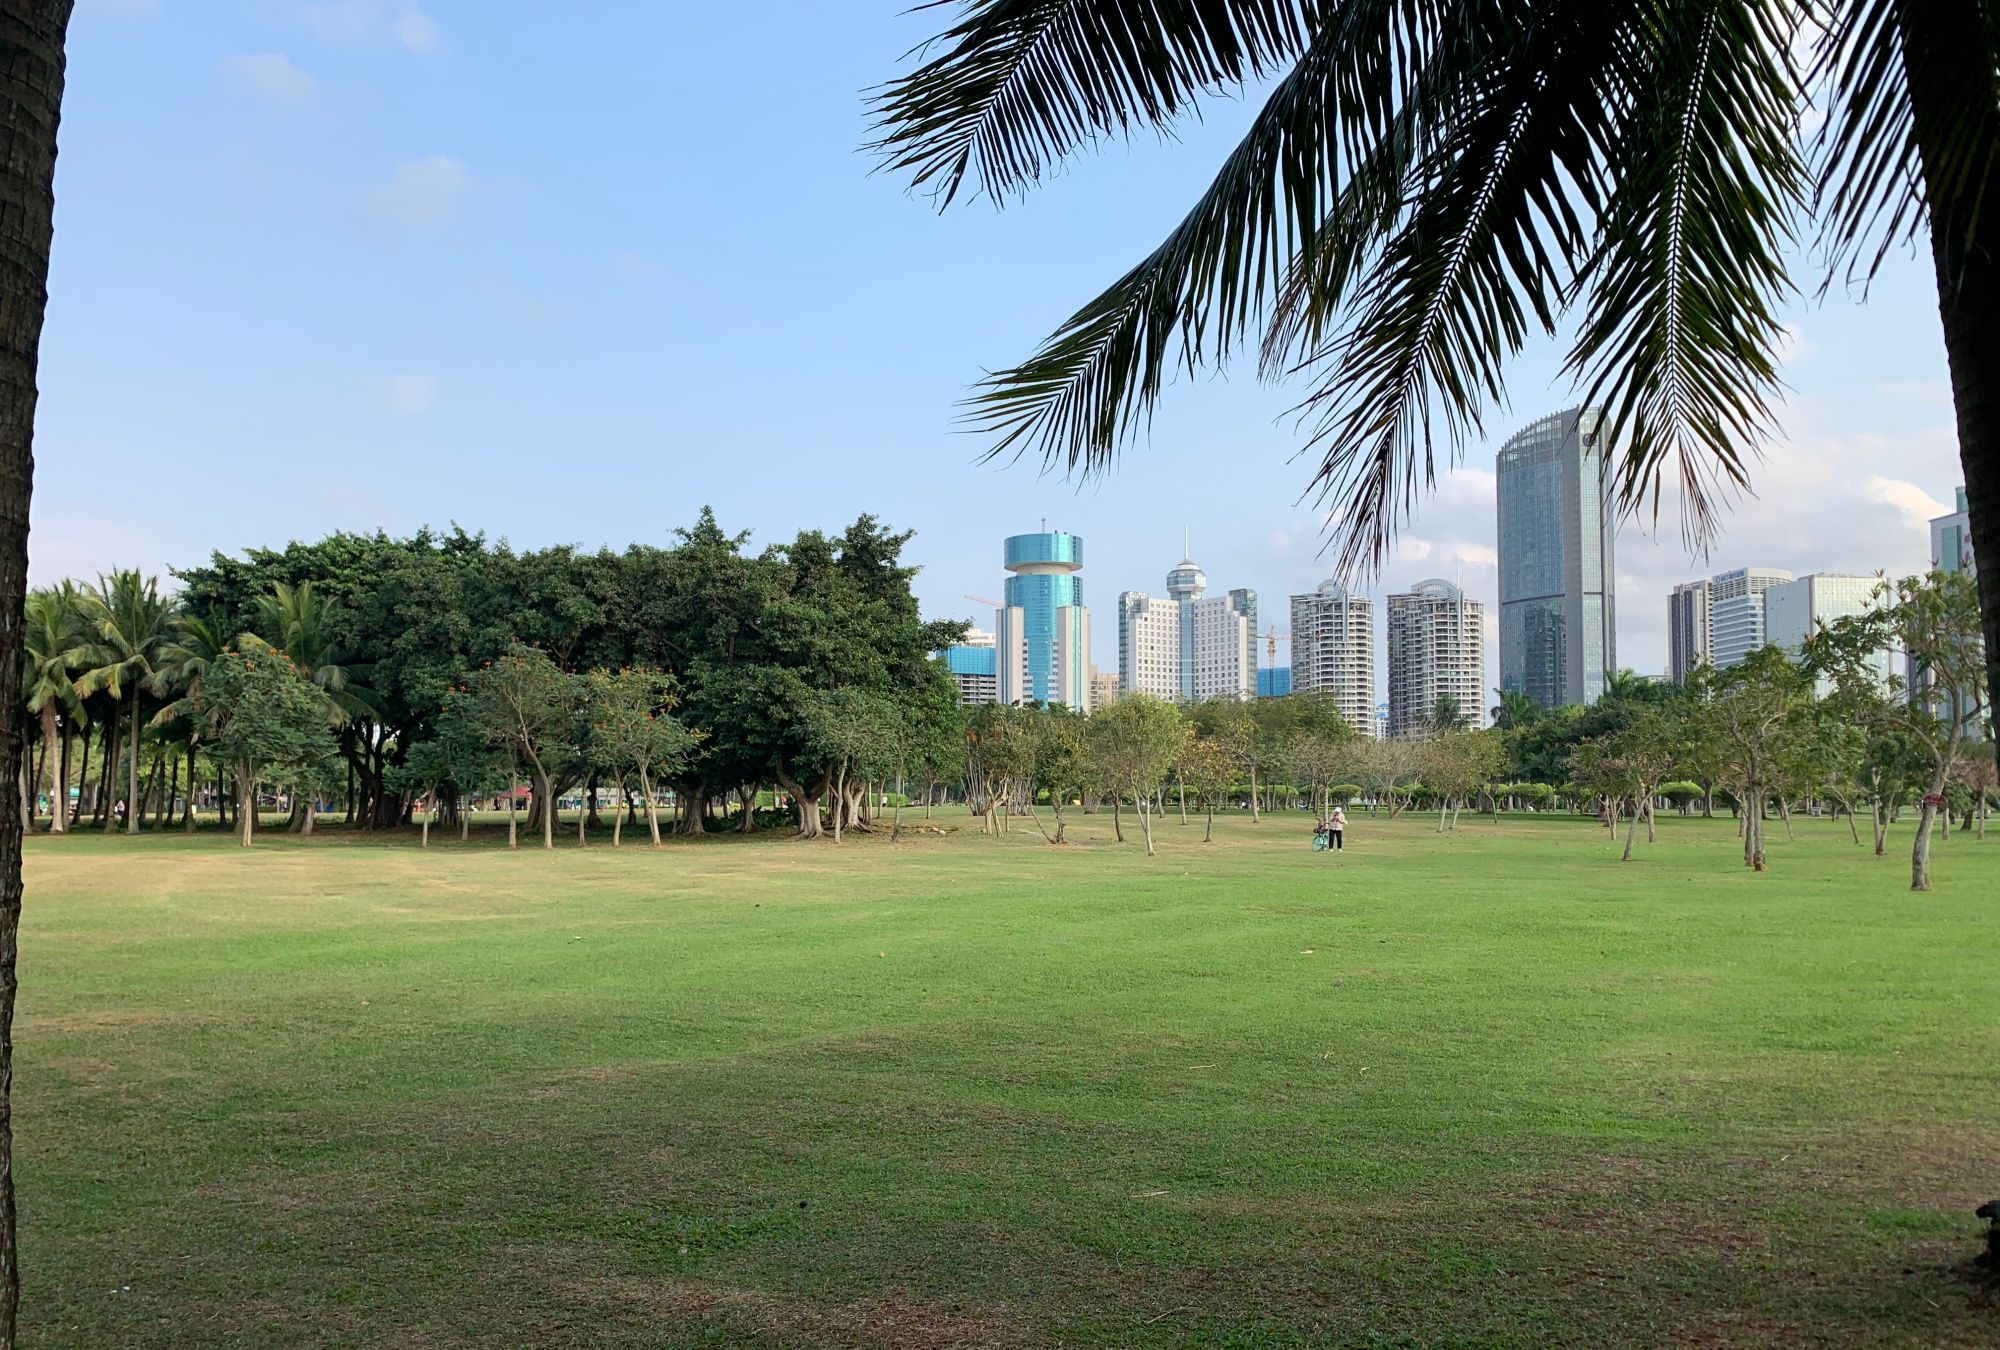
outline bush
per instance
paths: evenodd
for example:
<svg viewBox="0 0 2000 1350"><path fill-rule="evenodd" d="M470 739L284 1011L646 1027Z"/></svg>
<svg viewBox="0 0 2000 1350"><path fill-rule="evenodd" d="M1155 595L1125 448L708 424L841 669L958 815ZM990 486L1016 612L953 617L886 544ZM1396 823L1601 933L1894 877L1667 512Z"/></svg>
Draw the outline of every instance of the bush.
<svg viewBox="0 0 2000 1350"><path fill-rule="evenodd" d="M1661 784L1658 791L1674 807L1683 809L1692 803L1701 800L1704 796L1704 789L1698 784L1686 781L1673 781Z"/></svg>

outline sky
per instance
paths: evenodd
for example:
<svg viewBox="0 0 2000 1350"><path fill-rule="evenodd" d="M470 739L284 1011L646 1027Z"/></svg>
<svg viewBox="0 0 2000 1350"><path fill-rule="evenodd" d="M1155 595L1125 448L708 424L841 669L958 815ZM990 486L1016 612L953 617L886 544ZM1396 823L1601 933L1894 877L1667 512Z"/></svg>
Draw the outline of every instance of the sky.
<svg viewBox="0 0 2000 1350"><path fill-rule="evenodd" d="M30 569L35 584L130 565L154 571L327 532L462 525L518 545L662 543L706 506L763 545L869 513L915 534L909 552L927 617L992 618L964 596L998 593L1002 537L1048 525L1083 535L1098 666L1116 669L1116 594L1160 591L1187 538L1214 591L1256 589L1266 627L1330 572L1291 410L1303 388L1261 383L1250 365L1178 380L1110 474L1086 482L990 462L954 419L969 382L1024 357L1068 314L1145 254L1194 199L1255 109L1227 100L1173 138L1108 144L1003 209L978 200L942 212L872 166L864 91L895 74L945 14L896 0L748 0L733 5L602 0L574 9L479 0L80 0L72 31L38 432ZM1811 571L1911 573L1926 565L1928 527L1960 480L1929 256L1895 253L1867 297L1803 298L1789 309L1782 429L1705 559L1683 547L1677 502L1622 527L1617 546L1619 660L1644 675L1664 672L1666 594L1675 582L1750 563ZM1403 531L1386 568L1357 588L1376 597L1438 575L1496 607L1492 456L1512 430L1574 401L1556 344L1537 345L1509 368L1509 399Z"/></svg>

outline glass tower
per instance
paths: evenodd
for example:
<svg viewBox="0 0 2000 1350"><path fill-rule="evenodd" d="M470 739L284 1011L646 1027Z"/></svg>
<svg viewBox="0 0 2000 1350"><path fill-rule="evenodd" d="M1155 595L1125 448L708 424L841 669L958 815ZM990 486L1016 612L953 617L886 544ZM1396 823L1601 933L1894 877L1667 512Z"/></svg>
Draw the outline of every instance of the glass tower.
<svg viewBox="0 0 2000 1350"><path fill-rule="evenodd" d="M1616 669L1613 547L1615 530L1598 410L1578 408L1541 418L1506 441L1495 462L1500 583L1500 677L1503 690L1523 692L1544 708L1593 703L1603 692L1608 672Z"/></svg>
<svg viewBox="0 0 2000 1350"><path fill-rule="evenodd" d="M1014 535L1004 541L1004 564L1009 573L1004 592L1005 610L1018 615L1018 635L1012 632L1013 623L1003 617L1002 649L1013 646L1015 653L1003 650L1002 661L1018 652L1023 668L1018 696L1010 696L1010 671L1003 669L1000 694L1002 702L1064 703L1078 707L1088 706L1088 629L1078 572L1083 564L1082 542L1079 536L1059 531Z"/></svg>

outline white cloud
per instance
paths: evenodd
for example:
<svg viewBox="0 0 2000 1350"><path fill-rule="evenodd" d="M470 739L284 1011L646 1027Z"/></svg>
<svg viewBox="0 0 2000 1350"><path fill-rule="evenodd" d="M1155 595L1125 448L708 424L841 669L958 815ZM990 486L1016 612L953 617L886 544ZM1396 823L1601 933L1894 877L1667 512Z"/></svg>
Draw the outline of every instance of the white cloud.
<svg viewBox="0 0 2000 1350"><path fill-rule="evenodd" d="M1870 500L1891 506L1901 512L1912 528L1923 528L1927 533L1929 520L1951 513L1952 508L1914 483L1869 474L1866 483L1866 491Z"/></svg>
<svg viewBox="0 0 2000 1350"><path fill-rule="evenodd" d="M384 393L390 407L397 412L408 414L418 414L430 411L435 406L438 382L436 376L415 374L397 374L386 377L383 383Z"/></svg>
<svg viewBox="0 0 2000 1350"><path fill-rule="evenodd" d="M284 54L267 53L239 56L231 59L225 64L237 80L246 87L266 97L286 101L300 101L311 97L317 90L317 83L312 75L296 66Z"/></svg>
<svg viewBox="0 0 2000 1350"><path fill-rule="evenodd" d="M1491 471L1466 467L1459 467L1449 471L1439 482L1438 496L1448 502L1466 505L1482 505L1490 509L1495 503L1495 475Z"/></svg>
<svg viewBox="0 0 2000 1350"><path fill-rule="evenodd" d="M442 155L400 164L389 181L376 187L371 196L376 211L389 219L418 227L433 227L443 223L460 210L472 180L463 161Z"/></svg>
<svg viewBox="0 0 2000 1350"><path fill-rule="evenodd" d="M422 11L412 7L396 17L392 24L392 31L399 42L409 51L426 54L436 51L441 43L441 33L435 21Z"/></svg>
<svg viewBox="0 0 2000 1350"><path fill-rule="evenodd" d="M393 43L415 53L430 54L442 49L442 36L438 24L414 3L391 4L388 0L314 0L299 7L300 18L320 41L342 46L373 46Z"/></svg>

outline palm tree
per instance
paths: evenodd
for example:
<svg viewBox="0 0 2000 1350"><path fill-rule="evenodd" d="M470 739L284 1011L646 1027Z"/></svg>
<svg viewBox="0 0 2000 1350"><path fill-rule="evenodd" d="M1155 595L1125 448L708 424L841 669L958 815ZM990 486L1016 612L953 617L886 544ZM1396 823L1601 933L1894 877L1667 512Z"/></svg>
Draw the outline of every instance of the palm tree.
<svg viewBox="0 0 2000 1350"><path fill-rule="evenodd" d="M365 682L374 667L354 661L338 640L343 613L337 605L307 581L299 584L275 583L272 594L257 597L257 635L291 659L328 698L331 719L336 728L378 716L381 704ZM312 833L315 801L303 800L295 805L292 828L306 834Z"/></svg>
<svg viewBox="0 0 2000 1350"><path fill-rule="evenodd" d="M126 833L137 834L141 826L138 787L142 704L145 692L161 688L160 664L167 644L171 606L159 596L157 578L144 578L137 570L119 570L101 578L97 592L82 592L85 638L70 654L82 672L74 684L79 697L101 690L126 706L129 738ZM107 810L105 832L115 830L116 814Z"/></svg>
<svg viewBox="0 0 2000 1350"><path fill-rule="evenodd" d="M1706 543L1722 499L1747 485L1754 448L1769 431L1795 237L1817 234L1821 294L1840 280L1864 287L1890 248L1928 233L1952 382L1992 683L2000 688L2000 214L1984 194L2000 177L2000 29L1988 0L1083 0L958 0L956 19L874 102L883 165L948 203L968 186L999 202L1025 193L1080 150L1138 130L1170 131L1209 100L1270 86L1253 122L1206 190L1153 251L1058 327L1036 354L978 384L969 415L997 456L1027 453L1083 473L1100 470L1149 418L1167 376L1223 363L1254 342L1266 373L1312 381L1299 409L1339 560L1373 568L1417 499L1503 400L1506 365L1532 335L1574 331L1566 369L1593 406L1623 504L1658 512L1663 481L1679 483L1690 542Z"/></svg>
<svg viewBox="0 0 2000 1350"><path fill-rule="evenodd" d="M1436 698L1428 720L1431 731L1439 736L1469 730L1471 719L1463 710L1457 698L1449 694L1442 694Z"/></svg>
<svg viewBox="0 0 2000 1350"><path fill-rule="evenodd" d="M1538 720L1544 711L1535 700L1522 691L1495 689L1500 701L1490 712L1494 727L1504 731L1526 726Z"/></svg>
<svg viewBox="0 0 2000 1350"><path fill-rule="evenodd" d="M171 637L161 652L160 677L162 689L176 693L176 699L154 715L152 726L163 728L173 723L185 728L188 796L184 827L191 834L195 828L193 804L198 747L210 722L201 704L201 683L212 661L230 647L228 618L218 609L212 607L202 613L184 609L171 619Z"/></svg>
<svg viewBox="0 0 2000 1350"><path fill-rule="evenodd" d="M66 833L68 822L68 767L70 739L83 708L75 690L75 671L70 659L82 636L82 616L74 583L66 581L55 587L36 591L27 596L25 613L23 694L28 711L39 715L45 752L54 758L50 832Z"/></svg>

